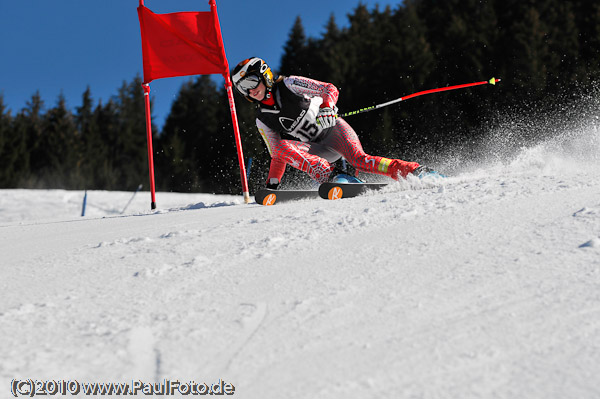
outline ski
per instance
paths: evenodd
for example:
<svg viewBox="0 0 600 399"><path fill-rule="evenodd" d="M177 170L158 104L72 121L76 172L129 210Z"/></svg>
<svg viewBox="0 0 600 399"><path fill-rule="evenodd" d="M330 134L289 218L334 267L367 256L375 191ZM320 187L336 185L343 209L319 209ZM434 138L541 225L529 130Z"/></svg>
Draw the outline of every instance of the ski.
<svg viewBox="0 0 600 399"><path fill-rule="evenodd" d="M338 183L328 182L320 185L318 191L314 190L275 190L264 188L258 190L255 195L255 200L257 204L268 206L274 205L278 203L308 199L314 199L319 198L334 200L344 198L350 198L358 196L370 190L378 190L386 186L388 183Z"/></svg>
<svg viewBox="0 0 600 399"><path fill-rule="evenodd" d="M326 199L335 200L345 198L351 198L362 194L370 190L378 190L386 186L388 183L342 183L328 182L320 185L318 193L321 198Z"/></svg>
<svg viewBox="0 0 600 399"><path fill-rule="evenodd" d="M304 199L312 199L319 198L319 192L315 190L275 190L264 188L257 190L255 197L256 203L267 206L274 205L277 203L293 201Z"/></svg>

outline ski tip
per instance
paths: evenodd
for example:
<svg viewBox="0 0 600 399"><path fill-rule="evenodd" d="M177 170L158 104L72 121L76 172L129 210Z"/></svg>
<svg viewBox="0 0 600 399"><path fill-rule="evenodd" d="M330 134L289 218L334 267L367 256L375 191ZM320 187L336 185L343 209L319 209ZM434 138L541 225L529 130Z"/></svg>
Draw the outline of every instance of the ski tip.
<svg viewBox="0 0 600 399"><path fill-rule="evenodd" d="M328 191L327 196L329 200L337 200L342 198L343 196L343 189L339 186L334 186Z"/></svg>
<svg viewBox="0 0 600 399"><path fill-rule="evenodd" d="M501 79L500 78L496 78L492 77L488 82L489 82L489 84L495 85L496 83L501 81Z"/></svg>
<svg viewBox="0 0 600 399"><path fill-rule="evenodd" d="M271 206L275 204L277 200L277 197L275 193L270 193L264 199L263 198L262 205L267 206Z"/></svg>

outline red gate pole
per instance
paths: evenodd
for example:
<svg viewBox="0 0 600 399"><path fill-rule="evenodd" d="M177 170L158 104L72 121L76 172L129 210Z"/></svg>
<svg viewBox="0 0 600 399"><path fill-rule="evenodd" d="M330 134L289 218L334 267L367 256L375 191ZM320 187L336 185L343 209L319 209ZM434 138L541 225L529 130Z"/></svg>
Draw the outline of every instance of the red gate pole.
<svg viewBox="0 0 600 399"><path fill-rule="evenodd" d="M238 122L229 70L228 62L226 56L216 6L215 0L209 0L209 2L213 16L216 30L221 48L225 71L222 74L225 80L225 85L228 95L229 102L237 152L241 178L242 189L245 203L249 203L250 201L248 186L241 140Z"/></svg>
<svg viewBox="0 0 600 399"><path fill-rule="evenodd" d="M154 173L153 156L152 133L151 118L150 95L150 88L148 83L142 84L144 92L145 111L146 121L147 145L148 156L149 174L150 187L151 195L151 208L152 210L156 209L155 186ZM139 0L139 6L144 6L144 0Z"/></svg>
<svg viewBox="0 0 600 399"><path fill-rule="evenodd" d="M228 73L225 77L225 85L227 92L228 96L231 115L233 125L239 165L240 169L241 181L244 199L245 203L250 203L250 198L249 193L242 146L237 116L234 99L234 96L232 88L232 84Z"/></svg>
<svg viewBox="0 0 600 399"><path fill-rule="evenodd" d="M151 208L152 210L156 209L155 188L153 156L152 133L151 118L150 95L150 88L148 83L142 85L144 92L145 110L146 122L147 144L148 155L149 175L150 182L151 200Z"/></svg>

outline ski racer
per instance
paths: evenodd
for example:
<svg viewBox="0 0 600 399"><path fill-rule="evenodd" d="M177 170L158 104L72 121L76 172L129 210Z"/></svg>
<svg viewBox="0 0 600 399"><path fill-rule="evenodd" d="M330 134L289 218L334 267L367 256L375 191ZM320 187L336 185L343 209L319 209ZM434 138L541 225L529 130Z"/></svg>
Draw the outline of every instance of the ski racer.
<svg viewBox="0 0 600 399"><path fill-rule="evenodd" d="M256 125L267 146L271 159L267 183L268 188L277 189L284 174L287 164L308 174L311 178L319 183L333 180L340 181L361 182L351 176L339 174L339 170L331 164L342 157L356 169L364 172L388 176L396 180L404 178L410 173L417 175L430 170L416 163L366 154L356 133L348 123L337 115L338 89L332 84L298 76L280 76L276 79L271 69L264 60L254 57L241 61L232 71L232 81L238 92L251 102L258 104Z"/></svg>

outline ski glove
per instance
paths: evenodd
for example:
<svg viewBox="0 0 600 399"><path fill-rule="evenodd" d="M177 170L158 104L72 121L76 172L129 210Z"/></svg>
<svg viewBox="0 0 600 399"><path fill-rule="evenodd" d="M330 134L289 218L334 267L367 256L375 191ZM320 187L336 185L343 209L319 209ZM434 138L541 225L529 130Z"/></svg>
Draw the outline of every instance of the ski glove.
<svg viewBox="0 0 600 399"><path fill-rule="evenodd" d="M326 107L320 108L318 113L316 117L316 123L323 128L329 128L335 126L338 118L337 112L338 110L334 104L332 107Z"/></svg>

